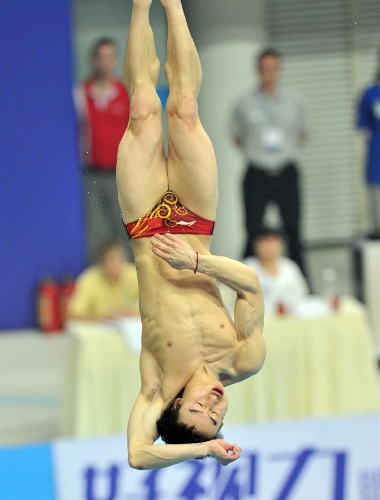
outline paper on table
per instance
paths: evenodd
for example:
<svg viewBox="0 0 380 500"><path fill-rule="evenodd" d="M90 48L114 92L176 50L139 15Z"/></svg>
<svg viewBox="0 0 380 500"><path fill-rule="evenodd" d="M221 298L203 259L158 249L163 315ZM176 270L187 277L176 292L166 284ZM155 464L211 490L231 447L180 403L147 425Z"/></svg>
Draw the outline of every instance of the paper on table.
<svg viewBox="0 0 380 500"><path fill-rule="evenodd" d="M115 325L120 334L122 334L128 348L132 353L139 354L141 350L141 338L142 326L140 317L126 317L115 321Z"/></svg>
<svg viewBox="0 0 380 500"><path fill-rule="evenodd" d="M303 318L322 317L330 315L332 311L330 306L326 300L323 297L311 295L302 299L294 305L294 316L298 318Z"/></svg>

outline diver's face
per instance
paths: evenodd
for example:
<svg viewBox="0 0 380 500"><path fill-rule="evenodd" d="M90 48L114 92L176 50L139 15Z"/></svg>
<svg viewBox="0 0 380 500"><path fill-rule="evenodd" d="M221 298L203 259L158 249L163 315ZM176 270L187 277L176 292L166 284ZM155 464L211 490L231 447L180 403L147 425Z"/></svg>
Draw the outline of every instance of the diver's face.
<svg viewBox="0 0 380 500"><path fill-rule="evenodd" d="M204 383L194 384L185 387L183 397L176 400L176 403L181 405L179 412L179 420L183 423L189 426L195 426L195 430L207 436L214 436L223 425L223 420L228 408L228 403L225 395L223 386L219 383L211 382L205 385Z"/></svg>

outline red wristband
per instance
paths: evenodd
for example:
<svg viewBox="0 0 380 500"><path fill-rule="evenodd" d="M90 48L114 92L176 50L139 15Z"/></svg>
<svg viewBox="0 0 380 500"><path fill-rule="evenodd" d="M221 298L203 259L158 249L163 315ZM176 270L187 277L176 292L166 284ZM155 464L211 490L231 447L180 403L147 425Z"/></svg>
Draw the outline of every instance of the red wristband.
<svg viewBox="0 0 380 500"><path fill-rule="evenodd" d="M198 252L196 252L196 265L194 270L194 274L196 274L197 270L198 270L199 258Z"/></svg>

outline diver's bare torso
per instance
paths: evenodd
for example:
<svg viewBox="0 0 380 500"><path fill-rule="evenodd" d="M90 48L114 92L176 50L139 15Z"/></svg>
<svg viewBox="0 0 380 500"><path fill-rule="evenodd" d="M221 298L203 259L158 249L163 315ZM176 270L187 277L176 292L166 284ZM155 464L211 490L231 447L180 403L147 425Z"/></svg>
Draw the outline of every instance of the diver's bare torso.
<svg viewBox="0 0 380 500"><path fill-rule="evenodd" d="M219 380L226 385L232 382L233 375L230 369L237 352L239 342L232 320L222 300L215 280L206 275L187 270L177 271L152 253L150 238L131 241L134 250L139 281L140 297L140 310L143 328L142 341L142 355L149 358L149 371L156 363L157 377L162 384L160 388L164 400L170 400L184 387L194 373L204 365L208 366ZM209 253L210 237L190 235L180 235L194 248L204 254Z"/></svg>

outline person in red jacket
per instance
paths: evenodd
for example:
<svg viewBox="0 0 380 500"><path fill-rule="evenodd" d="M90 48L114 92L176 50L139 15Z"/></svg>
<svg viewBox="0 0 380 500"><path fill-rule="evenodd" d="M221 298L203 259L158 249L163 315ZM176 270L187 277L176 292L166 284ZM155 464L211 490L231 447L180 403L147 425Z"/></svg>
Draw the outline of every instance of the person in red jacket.
<svg viewBox="0 0 380 500"><path fill-rule="evenodd" d="M125 231L122 224L119 205L117 200L116 177L116 162L118 146L128 124L130 107L129 98L122 81L115 76L115 72L117 64L117 48L114 41L109 38L101 38L94 43L91 53L92 76L77 86L75 93L75 98L80 127L82 162L84 169L84 183L86 207L86 223L88 260L92 263L95 259L96 250L104 241L118 240L126 246L127 253L131 254L129 247L125 242Z"/></svg>

